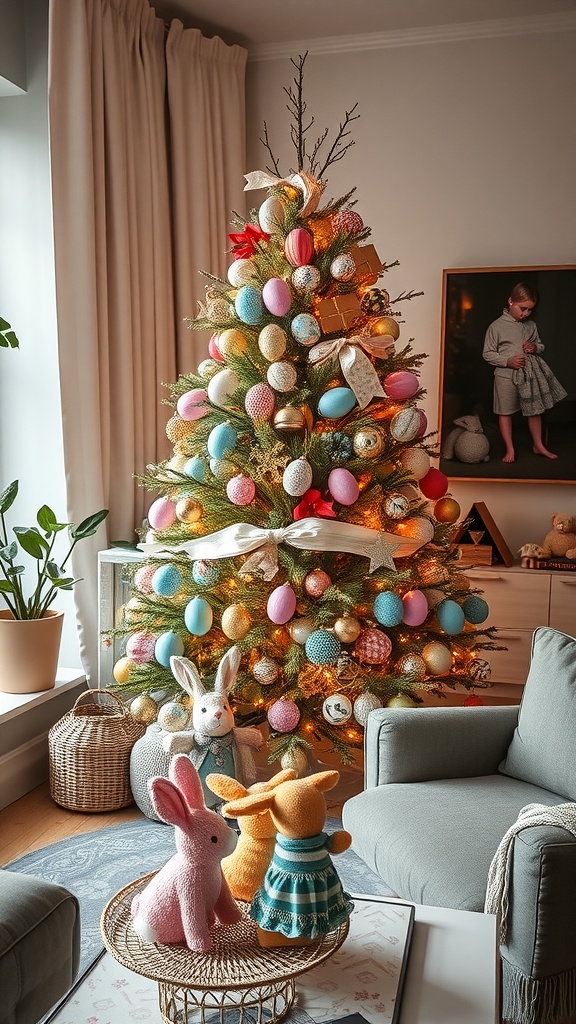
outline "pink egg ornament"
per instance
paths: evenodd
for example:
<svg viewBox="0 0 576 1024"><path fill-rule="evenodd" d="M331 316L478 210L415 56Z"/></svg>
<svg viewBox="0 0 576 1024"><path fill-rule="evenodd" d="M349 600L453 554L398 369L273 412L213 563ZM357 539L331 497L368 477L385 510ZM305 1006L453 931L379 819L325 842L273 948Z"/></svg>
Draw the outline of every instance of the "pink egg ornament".
<svg viewBox="0 0 576 1024"><path fill-rule="evenodd" d="M224 363L224 358L219 350L217 340L218 336L215 332L211 337L208 344L208 351L211 358L214 359L220 363Z"/></svg>
<svg viewBox="0 0 576 1024"><path fill-rule="evenodd" d="M352 473L348 470L341 467L337 467L331 471L328 477L328 489L333 499L343 505L348 506L352 505L357 501L359 494L359 487L358 482Z"/></svg>
<svg viewBox="0 0 576 1024"><path fill-rule="evenodd" d="M419 388L419 381L416 375L407 371L397 371L387 375L384 379L383 383L384 389L388 397L398 400L407 399L414 396Z"/></svg>
<svg viewBox="0 0 576 1024"><path fill-rule="evenodd" d="M207 400L207 390L196 388L185 393L178 399L176 408L178 413L183 420L192 421L199 419L206 415L208 410L205 404Z"/></svg>
<svg viewBox="0 0 576 1024"><path fill-rule="evenodd" d="M413 626L418 626L424 623L429 611L429 607L426 597L422 591L418 590L414 590L406 593L402 598L403 610L402 620L406 625Z"/></svg>
<svg viewBox="0 0 576 1024"><path fill-rule="evenodd" d="M245 411L252 421L264 420L265 421L270 420L273 414L275 405L275 392L269 384L262 382L249 388L245 397Z"/></svg>
<svg viewBox="0 0 576 1024"><path fill-rule="evenodd" d="M139 665L153 660L155 650L156 636L144 630L131 634L126 643L126 656Z"/></svg>
<svg viewBox="0 0 576 1024"><path fill-rule="evenodd" d="M277 625L282 625L289 621L293 616L296 609L296 595L289 583L286 583L274 589L268 598L267 607L267 614L269 619Z"/></svg>
<svg viewBox="0 0 576 1024"><path fill-rule="evenodd" d="M176 513L174 503L165 497L160 497L153 502L148 511L148 520L150 527L154 530L164 530L173 525L176 519Z"/></svg>
<svg viewBox="0 0 576 1024"><path fill-rule="evenodd" d="M280 278L270 278L265 284L262 290L262 299L267 310L274 316L282 317L286 315L292 303L292 294L290 289L286 282Z"/></svg>

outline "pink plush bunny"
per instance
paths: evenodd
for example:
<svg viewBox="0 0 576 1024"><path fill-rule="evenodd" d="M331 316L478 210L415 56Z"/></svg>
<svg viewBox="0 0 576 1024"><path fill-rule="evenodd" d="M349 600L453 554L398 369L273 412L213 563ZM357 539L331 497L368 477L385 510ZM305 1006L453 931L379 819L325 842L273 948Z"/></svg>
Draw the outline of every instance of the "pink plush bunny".
<svg viewBox="0 0 576 1024"><path fill-rule="evenodd" d="M178 754L172 759L169 769L169 778L157 777L150 780L149 787L153 805L160 819L175 826L177 852L152 879L143 891L134 897L131 907L134 929L145 941L163 943L185 943L192 951L205 952L211 948L210 928L216 917L224 924L234 924L240 920L241 913L230 892L221 870L221 859L233 852L238 838L219 815L206 808L198 772L185 754Z"/></svg>

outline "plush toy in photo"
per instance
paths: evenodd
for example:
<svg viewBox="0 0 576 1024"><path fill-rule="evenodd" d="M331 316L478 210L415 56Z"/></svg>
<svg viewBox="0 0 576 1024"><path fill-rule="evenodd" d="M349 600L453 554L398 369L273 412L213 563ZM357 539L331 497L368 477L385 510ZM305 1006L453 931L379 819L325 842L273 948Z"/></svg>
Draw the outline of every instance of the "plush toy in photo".
<svg viewBox="0 0 576 1024"><path fill-rule="evenodd" d="M454 420L454 428L448 435L442 446L441 457L448 460L457 460L467 464L484 462L489 460L490 443L484 432L480 419L477 415L472 414L459 417Z"/></svg>
<svg viewBox="0 0 576 1024"><path fill-rule="evenodd" d="M198 770L203 786L206 806L213 807L218 803L217 797L205 785L206 776L212 772L228 775L248 785L255 781L256 773L253 750L260 748L263 742L262 733L255 727L236 727L233 713L228 700L228 695L234 684L241 659L241 651L234 645L226 653L218 666L213 691L206 691L195 665L185 657L171 656L170 663L172 673L185 691L193 697L192 721L189 729L166 733L162 742L165 751L170 754L187 753Z"/></svg>
<svg viewBox="0 0 576 1024"><path fill-rule="evenodd" d="M239 819L240 834L236 848L222 863L222 871L234 898L250 903L263 881L274 850L276 835L276 828L268 809L254 814L248 814ZM296 778L296 772L292 769L284 769L268 781L254 784L248 789L236 780L227 776L213 773L208 775L206 781L209 788L218 796L226 801L235 800L257 793L270 792L283 782Z"/></svg>
<svg viewBox="0 0 576 1024"><path fill-rule="evenodd" d="M187 755L174 756L169 767L169 778L153 778L149 784L153 804L160 820L175 826L177 853L156 874L143 891L134 897L131 907L134 930L147 942L185 944L194 952L207 952L212 944L210 929L217 918L222 924L236 924L242 916L222 874L221 859L233 852L236 842L236 834L219 815L205 806L200 778Z"/></svg>
<svg viewBox="0 0 576 1024"><path fill-rule="evenodd" d="M332 770L284 782L269 792L255 793L227 803L222 810L227 816L238 818L268 811L278 832L271 863L251 905L251 916L258 924L258 942L264 947L308 944L318 936L327 933L347 920L353 908L351 900L343 890L330 856L346 851L351 843L351 835L343 829L329 836L323 831L326 815L326 803L322 792L333 788L339 780L339 771Z"/></svg>

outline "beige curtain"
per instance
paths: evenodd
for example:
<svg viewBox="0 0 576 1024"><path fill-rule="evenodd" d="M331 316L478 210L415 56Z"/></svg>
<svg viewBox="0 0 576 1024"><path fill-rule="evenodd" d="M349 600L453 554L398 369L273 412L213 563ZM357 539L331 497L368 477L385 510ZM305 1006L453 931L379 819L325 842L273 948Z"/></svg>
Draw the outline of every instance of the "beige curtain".
<svg viewBox="0 0 576 1024"><path fill-rule="evenodd" d="M182 318L194 315L205 288L200 270L225 274L229 210L243 208L245 51L173 22L168 31L145 0L51 0L49 44L49 111L62 417L69 518L75 522L103 506L111 509L105 530L77 547L74 572L84 580L75 590L81 654L91 685L95 685L98 646L97 551L117 540L132 540L154 498L133 479L148 465L170 455L164 428L170 413L161 402L168 395L162 384L195 367L206 354L206 343L187 330Z"/></svg>

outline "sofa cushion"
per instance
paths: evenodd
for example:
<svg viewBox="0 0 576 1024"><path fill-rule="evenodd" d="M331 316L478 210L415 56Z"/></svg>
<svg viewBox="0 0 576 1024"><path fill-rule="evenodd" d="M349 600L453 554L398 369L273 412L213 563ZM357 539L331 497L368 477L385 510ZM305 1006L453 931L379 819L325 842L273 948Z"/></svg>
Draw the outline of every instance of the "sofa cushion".
<svg viewBox="0 0 576 1024"><path fill-rule="evenodd" d="M576 801L576 760L574 756L574 736L576 728L576 639L548 627L540 627L533 634L530 668L519 711L518 722L505 758L499 766L499 771L506 775L544 788L572 801Z"/></svg>

